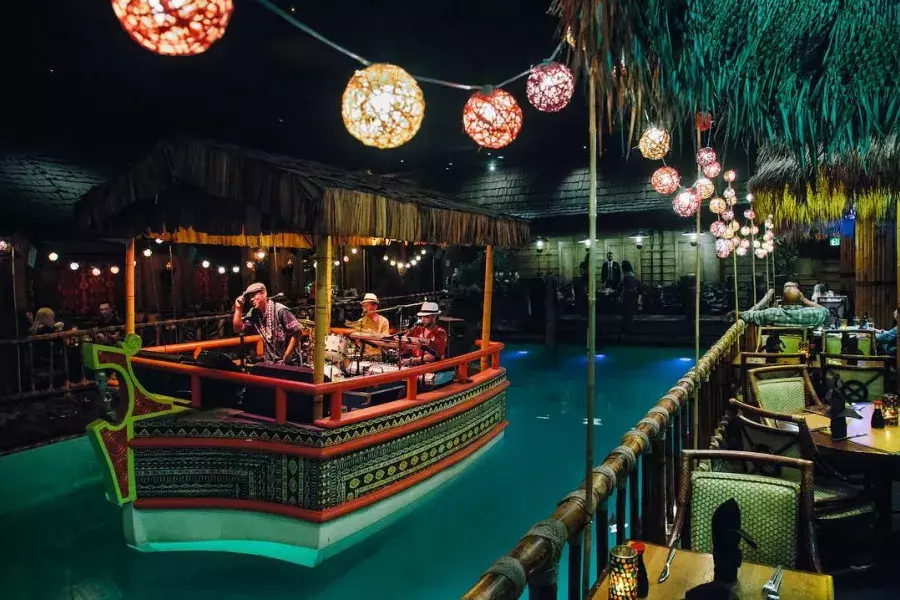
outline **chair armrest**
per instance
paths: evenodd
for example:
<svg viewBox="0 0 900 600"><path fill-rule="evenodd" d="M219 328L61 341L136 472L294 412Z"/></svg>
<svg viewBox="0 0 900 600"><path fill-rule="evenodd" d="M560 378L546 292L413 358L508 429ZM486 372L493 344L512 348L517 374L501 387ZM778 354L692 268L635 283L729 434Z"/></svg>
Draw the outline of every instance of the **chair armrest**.
<svg viewBox="0 0 900 600"><path fill-rule="evenodd" d="M687 512L684 507L679 507L677 515L670 534L666 542L666 547L673 547L681 538L682 530L684 523L686 512ZM684 547L683 543L681 547Z"/></svg>

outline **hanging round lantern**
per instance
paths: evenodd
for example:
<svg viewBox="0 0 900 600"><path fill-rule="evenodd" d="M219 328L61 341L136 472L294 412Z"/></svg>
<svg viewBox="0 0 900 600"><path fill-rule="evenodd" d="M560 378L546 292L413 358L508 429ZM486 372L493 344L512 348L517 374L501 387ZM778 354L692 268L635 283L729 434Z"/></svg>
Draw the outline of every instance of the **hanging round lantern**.
<svg viewBox="0 0 900 600"><path fill-rule="evenodd" d="M728 226L731 232L735 234L739 233L740 227L740 226L737 220L733 220L729 222L728 221Z"/></svg>
<svg viewBox="0 0 900 600"><path fill-rule="evenodd" d="M733 248L733 245L729 240L725 239L717 239L715 244L717 257L724 259L729 256Z"/></svg>
<svg viewBox="0 0 900 600"><path fill-rule="evenodd" d="M708 178L698 178L695 182L693 186L699 198L702 200L712 197L715 192L715 186Z"/></svg>
<svg viewBox="0 0 900 600"><path fill-rule="evenodd" d="M773 252L774 250L774 240L767 240L763 243L762 247L768 252Z"/></svg>
<svg viewBox="0 0 900 600"><path fill-rule="evenodd" d="M761 259L765 259L767 256L767 251L761 248L757 248L754 252L755 252L757 258Z"/></svg>
<svg viewBox="0 0 900 600"><path fill-rule="evenodd" d="M722 219L727 222L733 220L734 218L734 212L730 209L728 209L721 214Z"/></svg>
<svg viewBox="0 0 900 600"><path fill-rule="evenodd" d="M763 236L764 241L769 241L774 239L774 234L770 231L766 231Z"/></svg>
<svg viewBox="0 0 900 600"><path fill-rule="evenodd" d="M348 132L365 145L381 149L396 148L406 143L415 136L423 121L425 109L424 96L415 79L399 66L379 63L355 72L345 88L342 99L342 119Z"/></svg>
<svg viewBox="0 0 900 600"><path fill-rule="evenodd" d="M466 103L463 110L463 124L465 132L480 146L493 149L497 149L505 147L515 139L521 130L523 123L523 114L521 108L512 95L501 89L488 89L483 92L475 92Z"/></svg>
<svg viewBox="0 0 900 600"><path fill-rule="evenodd" d="M680 217L689 217L695 214L701 204L697 196L692 191L683 191L674 198L673 203L673 209Z"/></svg>
<svg viewBox="0 0 900 600"><path fill-rule="evenodd" d="M526 82L526 94L530 103L539 111L551 113L560 111L569 103L573 95L575 87L574 77L569 67L557 62L546 62L533 69Z"/></svg>
<svg viewBox="0 0 900 600"><path fill-rule="evenodd" d="M744 211L744 217L751 220L755 218L755 213L752 209L748 209Z"/></svg>
<svg viewBox="0 0 900 600"><path fill-rule="evenodd" d="M746 237L750 235L751 231L750 227L745 225L746 226L741 227L740 231L742 235Z"/></svg>
<svg viewBox="0 0 900 600"><path fill-rule="evenodd" d="M760 240L753 240L752 243L753 247L756 249L760 248L762 244L761 244Z"/></svg>
<svg viewBox="0 0 900 600"><path fill-rule="evenodd" d="M736 193L734 189L730 187L729 187L724 190L723 195L725 199L730 201L736 199Z"/></svg>
<svg viewBox="0 0 900 600"><path fill-rule="evenodd" d="M232 0L112 0L112 7L120 23L133 40L148 50L165 56L184 56L201 54L224 35L234 8Z"/></svg>
<svg viewBox="0 0 900 600"><path fill-rule="evenodd" d="M706 132L711 128L712 122L712 114L708 112L698 112L695 117L695 125L698 130L702 132Z"/></svg>
<svg viewBox="0 0 900 600"><path fill-rule="evenodd" d="M729 183L731 183L735 181L736 177L736 171L734 170L727 170L723 175L724 180Z"/></svg>
<svg viewBox="0 0 900 600"><path fill-rule="evenodd" d="M748 252L747 248L742 245L741 245L736 248L735 249L736 254L739 256L745 256ZM745 241L747 240L741 240L743 241L741 242Z"/></svg>
<svg viewBox="0 0 900 600"><path fill-rule="evenodd" d="M721 167L718 162L714 162L709 165L703 167L703 172L706 177L711 179L717 177L721 171Z"/></svg>
<svg viewBox="0 0 900 600"><path fill-rule="evenodd" d="M740 243L740 246L746 250L750 248L751 243L749 239L742 239Z"/></svg>
<svg viewBox="0 0 900 600"><path fill-rule="evenodd" d="M718 238L723 236L728 226L722 221L718 220L712 223L710 227L710 233Z"/></svg>
<svg viewBox="0 0 900 600"><path fill-rule="evenodd" d="M666 196L673 193L680 187L680 176L675 168L667 166L656 169L651 178L651 184L655 191Z"/></svg>
<svg viewBox="0 0 900 600"><path fill-rule="evenodd" d="M754 225L752 226L751 227L751 232L753 235L757 235L759 233L759 229L758 226Z"/></svg>
<svg viewBox="0 0 900 600"><path fill-rule="evenodd" d="M715 197L710 200L709 208L712 213L720 215L727 209L727 205L725 200L719 197Z"/></svg>
<svg viewBox="0 0 900 600"><path fill-rule="evenodd" d="M696 161L701 167L705 167L712 164L717 160L715 151L711 147L706 147L699 150L696 156Z"/></svg>
<svg viewBox="0 0 900 600"><path fill-rule="evenodd" d="M670 148L670 136L665 130L654 127L651 127L644 131L639 141L639 149L642 155L647 159L656 160L662 159L668 152Z"/></svg>

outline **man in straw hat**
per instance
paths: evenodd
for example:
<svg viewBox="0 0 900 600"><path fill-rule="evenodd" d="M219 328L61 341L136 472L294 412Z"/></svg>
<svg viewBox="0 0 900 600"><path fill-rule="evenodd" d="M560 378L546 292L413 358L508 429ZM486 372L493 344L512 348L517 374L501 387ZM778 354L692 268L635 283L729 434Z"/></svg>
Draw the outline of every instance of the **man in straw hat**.
<svg viewBox="0 0 900 600"><path fill-rule="evenodd" d="M362 317L358 320L345 322L346 326L368 333L380 336L388 336L390 333L388 319L377 312L379 301L378 297L373 293L366 293L360 303L362 307L363 313ZM369 359L377 359L381 354L380 348L370 345L364 344L364 355Z"/></svg>
<svg viewBox="0 0 900 600"><path fill-rule="evenodd" d="M291 365L300 363L299 342L301 335L301 325L287 307L268 298L265 285L258 282L248 286L242 295L236 299L234 304L233 329L240 334L249 328L259 334L262 338L266 362L279 363ZM250 305L245 316L244 312L246 305Z"/></svg>
<svg viewBox="0 0 900 600"><path fill-rule="evenodd" d="M414 366L443 359L447 345L447 332L436 322L440 311L438 304L434 302L424 302L417 315L421 321L406 334L410 337L425 338L429 340L428 344L424 346L416 346L411 349L411 356L403 359L400 363L405 366Z"/></svg>

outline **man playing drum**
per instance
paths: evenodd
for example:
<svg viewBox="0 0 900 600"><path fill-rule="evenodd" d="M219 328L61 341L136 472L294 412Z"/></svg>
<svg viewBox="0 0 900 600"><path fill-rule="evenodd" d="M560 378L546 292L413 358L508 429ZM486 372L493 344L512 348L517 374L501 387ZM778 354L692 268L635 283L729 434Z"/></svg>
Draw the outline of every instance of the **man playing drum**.
<svg viewBox="0 0 900 600"><path fill-rule="evenodd" d="M345 323L348 326L366 333L384 337L390 335L388 319L377 312L379 300L374 293L366 293L361 302L363 311L363 315L359 320ZM379 360L381 353L381 348L368 344L364 344L363 354L366 360Z"/></svg>

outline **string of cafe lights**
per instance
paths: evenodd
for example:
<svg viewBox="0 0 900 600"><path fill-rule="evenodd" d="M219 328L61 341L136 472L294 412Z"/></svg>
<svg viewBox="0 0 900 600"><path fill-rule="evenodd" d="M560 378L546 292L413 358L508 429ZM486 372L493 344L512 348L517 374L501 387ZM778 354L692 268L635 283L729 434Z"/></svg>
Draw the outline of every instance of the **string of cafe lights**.
<svg viewBox="0 0 900 600"><path fill-rule="evenodd" d="M462 119L465 132L482 148L501 149L516 139L523 125L523 112L515 98L502 88L526 76L526 95L530 103L540 112L555 113L567 106L574 93L574 76L569 68L555 59L563 47L559 44L549 58L495 85L473 85L410 74L397 65L372 62L334 42L269 0L255 0L262 6L300 31L358 62L364 67L353 74L342 95L342 118L347 131L365 145L381 149L397 148L416 136L424 118L425 102L419 82L474 92L463 107ZM233 0L206 0L205 4L192 0L112 0L112 7L120 23L133 40L149 51L166 56L189 56L203 53L224 35L234 9Z"/></svg>

